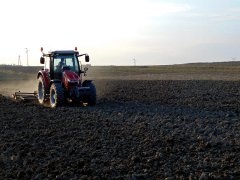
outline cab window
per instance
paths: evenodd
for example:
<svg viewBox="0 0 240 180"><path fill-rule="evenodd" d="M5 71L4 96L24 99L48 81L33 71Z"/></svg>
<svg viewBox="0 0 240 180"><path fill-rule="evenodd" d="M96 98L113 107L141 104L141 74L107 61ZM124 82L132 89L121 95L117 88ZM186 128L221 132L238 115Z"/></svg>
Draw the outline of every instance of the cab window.
<svg viewBox="0 0 240 180"><path fill-rule="evenodd" d="M61 72L63 67L65 67L74 72L78 74L79 73L79 69L78 58L77 60L76 56L72 55L60 55L55 57L54 58L54 71L57 72Z"/></svg>

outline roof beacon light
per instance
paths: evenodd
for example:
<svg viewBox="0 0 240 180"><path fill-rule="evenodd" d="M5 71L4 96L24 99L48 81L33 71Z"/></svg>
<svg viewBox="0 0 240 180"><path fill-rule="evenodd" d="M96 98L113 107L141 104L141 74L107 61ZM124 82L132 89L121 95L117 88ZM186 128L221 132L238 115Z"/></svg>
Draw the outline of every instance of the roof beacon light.
<svg viewBox="0 0 240 180"><path fill-rule="evenodd" d="M77 47L75 47L75 51L77 51Z"/></svg>

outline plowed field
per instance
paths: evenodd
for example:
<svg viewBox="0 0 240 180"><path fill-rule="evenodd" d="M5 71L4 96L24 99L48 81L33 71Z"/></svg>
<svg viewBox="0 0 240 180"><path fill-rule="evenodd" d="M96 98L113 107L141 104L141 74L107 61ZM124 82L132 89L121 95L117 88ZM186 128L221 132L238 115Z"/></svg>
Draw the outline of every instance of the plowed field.
<svg viewBox="0 0 240 180"><path fill-rule="evenodd" d="M236 81L203 81L191 80L187 81L161 80L150 81L132 80L96 80L96 85L98 92L98 104L94 107L83 107L71 104L54 109L40 106L36 103L30 103L16 102L5 96L0 96L0 179L14 179L18 178L29 179L152 179L208 179L240 179L240 83Z"/></svg>

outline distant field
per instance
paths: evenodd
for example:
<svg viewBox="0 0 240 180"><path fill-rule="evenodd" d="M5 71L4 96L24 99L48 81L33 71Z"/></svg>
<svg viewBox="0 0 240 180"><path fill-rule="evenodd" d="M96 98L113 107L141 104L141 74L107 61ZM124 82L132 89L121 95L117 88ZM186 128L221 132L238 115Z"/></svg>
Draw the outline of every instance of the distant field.
<svg viewBox="0 0 240 180"><path fill-rule="evenodd" d="M175 65L147 66L90 66L87 74L87 78L98 79L116 79L149 80L231 80L240 80L240 62L222 62L220 63L198 63ZM1 65L0 68L0 80L7 80L30 79L35 78L37 73L43 66L34 66L30 67L20 66L5 66Z"/></svg>
<svg viewBox="0 0 240 180"><path fill-rule="evenodd" d="M34 74L36 76L37 73L40 68L41 70L41 67L31 66L28 67L24 66L16 66L0 65L0 81L5 80L18 80L29 79L33 78Z"/></svg>
<svg viewBox="0 0 240 180"><path fill-rule="evenodd" d="M99 79L126 79L141 80L139 79L148 80L240 80L240 63L236 64L228 63L212 63L210 64L189 64L179 65L157 66L105 66L107 67L102 66L90 67L89 69L88 76Z"/></svg>

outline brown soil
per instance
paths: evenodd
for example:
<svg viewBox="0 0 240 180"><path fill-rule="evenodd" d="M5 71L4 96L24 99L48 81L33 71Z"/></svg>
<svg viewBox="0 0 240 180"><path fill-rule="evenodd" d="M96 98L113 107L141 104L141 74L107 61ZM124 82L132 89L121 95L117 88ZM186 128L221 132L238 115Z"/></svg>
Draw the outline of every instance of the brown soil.
<svg viewBox="0 0 240 180"><path fill-rule="evenodd" d="M240 102L240 83L224 81L174 81L98 80L96 84L98 92L98 104L94 107L82 107L70 104L54 109L43 107L35 103L16 102L4 96L0 96L0 179L14 179L18 178L29 179L148 179L162 179L166 178L183 179L240 179L240 116L239 112Z"/></svg>

